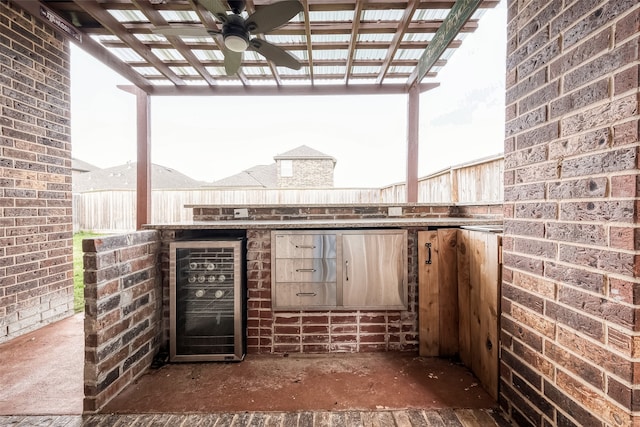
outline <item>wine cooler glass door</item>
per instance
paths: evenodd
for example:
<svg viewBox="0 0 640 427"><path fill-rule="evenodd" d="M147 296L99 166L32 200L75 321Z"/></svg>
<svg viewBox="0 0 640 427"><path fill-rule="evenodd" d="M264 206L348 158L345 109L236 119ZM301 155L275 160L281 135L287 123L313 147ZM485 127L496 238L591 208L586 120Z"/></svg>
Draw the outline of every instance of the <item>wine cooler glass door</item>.
<svg viewBox="0 0 640 427"><path fill-rule="evenodd" d="M218 360L232 360L243 359L242 336L240 304L240 293L239 251L228 243L226 247L176 247L172 253L175 257L174 272L175 285L172 289L172 319L171 356L174 361Z"/></svg>

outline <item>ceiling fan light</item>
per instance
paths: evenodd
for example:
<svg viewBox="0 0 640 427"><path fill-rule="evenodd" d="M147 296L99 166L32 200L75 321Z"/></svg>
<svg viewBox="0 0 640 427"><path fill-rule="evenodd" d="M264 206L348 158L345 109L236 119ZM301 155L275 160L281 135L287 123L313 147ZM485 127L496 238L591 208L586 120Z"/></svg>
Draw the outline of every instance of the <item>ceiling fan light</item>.
<svg viewBox="0 0 640 427"><path fill-rule="evenodd" d="M243 52L247 49L249 44L248 40L238 35L228 35L224 40L225 46L230 50L236 52Z"/></svg>

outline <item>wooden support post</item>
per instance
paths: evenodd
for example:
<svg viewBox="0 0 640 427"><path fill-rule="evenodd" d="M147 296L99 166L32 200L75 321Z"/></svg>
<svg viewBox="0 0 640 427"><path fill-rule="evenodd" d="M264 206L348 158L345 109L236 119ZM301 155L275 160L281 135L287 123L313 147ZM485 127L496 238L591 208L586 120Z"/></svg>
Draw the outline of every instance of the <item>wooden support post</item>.
<svg viewBox="0 0 640 427"><path fill-rule="evenodd" d="M136 98L137 132L137 184L136 229L140 230L143 225L151 222L151 161L150 138L150 99L147 93L139 89L135 92Z"/></svg>
<svg viewBox="0 0 640 427"><path fill-rule="evenodd" d="M413 86L410 90L408 96L408 115L407 124L408 128L407 135L407 161L406 192L406 203L417 203L418 199L418 173L419 119L419 100L420 92L418 86Z"/></svg>
<svg viewBox="0 0 640 427"><path fill-rule="evenodd" d="M136 96L136 124L137 128L136 132L137 148L137 166L136 175L137 179L136 190L136 229L141 230L143 225L151 223L151 160L150 119L150 101L149 94L143 90L135 86L125 85L119 85L118 88Z"/></svg>

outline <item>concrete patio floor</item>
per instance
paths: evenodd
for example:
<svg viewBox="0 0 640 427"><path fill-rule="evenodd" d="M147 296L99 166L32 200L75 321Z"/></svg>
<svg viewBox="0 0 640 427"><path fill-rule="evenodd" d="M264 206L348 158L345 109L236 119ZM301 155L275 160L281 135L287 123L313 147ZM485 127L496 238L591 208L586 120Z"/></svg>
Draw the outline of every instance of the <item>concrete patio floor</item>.
<svg viewBox="0 0 640 427"><path fill-rule="evenodd" d="M158 369L150 369L132 385L108 404L101 414L82 416L83 382L83 314L78 314L0 345L0 426L251 426L465 426L508 426L494 402L465 368L444 359L422 358L412 353L387 353L312 355L249 355L241 363L205 363L167 364Z"/></svg>
<svg viewBox="0 0 640 427"><path fill-rule="evenodd" d="M11 340L0 345L0 415L36 415L81 414L83 408L84 320L84 314L77 314Z"/></svg>
<svg viewBox="0 0 640 427"><path fill-rule="evenodd" d="M107 405L102 412L115 413L159 412L184 413L197 413L235 411L366 411L381 410L467 408L479 409L495 407L495 403L482 388L475 377L465 367L444 359L419 357L413 352L380 352L374 353L303 355L247 355L241 363L190 363L168 364L158 369L148 371Z"/></svg>

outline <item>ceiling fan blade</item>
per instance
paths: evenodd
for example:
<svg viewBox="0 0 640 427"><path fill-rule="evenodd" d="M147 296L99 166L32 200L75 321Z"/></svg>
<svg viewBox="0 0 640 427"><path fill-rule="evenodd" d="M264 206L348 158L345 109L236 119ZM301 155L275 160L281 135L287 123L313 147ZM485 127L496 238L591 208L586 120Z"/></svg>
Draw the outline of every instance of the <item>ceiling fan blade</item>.
<svg viewBox="0 0 640 427"><path fill-rule="evenodd" d="M206 29L200 26L158 26L152 30L154 33L169 36L205 37L220 32L214 32Z"/></svg>
<svg viewBox="0 0 640 427"><path fill-rule="evenodd" d="M198 0L198 2L218 18L221 22L225 23L227 20L227 10L224 4L221 0Z"/></svg>
<svg viewBox="0 0 640 427"><path fill-rule="evenodd" d="M286 0L264 6L256 10L256 12L249 16L246 21L248 30L255 33L265 33L283 25L303 10L303 5L297 0Z"/></svg>
<svg viewBox="0 0 640 427"><path fill-rule="evenodd" d="M232 75L236 73L240 67L242 59L242 52L236 52L225 48L224 51L224 64L225 70L227 75Z"/></svg>
<svg viewBox="0 0 640 427"><path fill-rule="evenodd" d="M255 38L250 41L250 47L272 62L276 65L298 70L301 68L302 64L292 55L283 49L264 40Z"/></svg>

